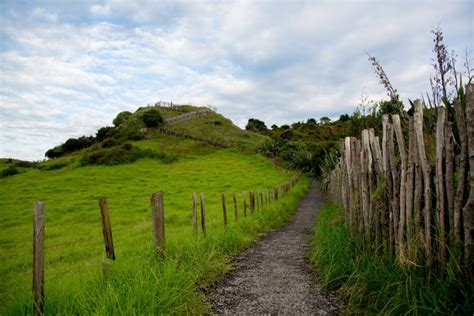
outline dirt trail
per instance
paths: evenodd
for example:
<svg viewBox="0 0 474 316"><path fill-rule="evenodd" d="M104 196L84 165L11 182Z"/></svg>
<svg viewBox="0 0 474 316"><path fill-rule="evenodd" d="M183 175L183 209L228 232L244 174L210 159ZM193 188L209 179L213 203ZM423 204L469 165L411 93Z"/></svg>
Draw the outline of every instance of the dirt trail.
<svg viewBox="0 0 474 316"><path fill-rule="evenodd" d="M281 230L269 233L261 239L251 248L233 259L236 269L227 275L224 280L211 295L215 312L219 314L284 314L288 315L315 314L323 315L336 314L338 304L336 298L322 289L319 285L314 282L308 262L305 256L310 248L309 240L317 211L322 204L322 200L319 190L319 184L314 182L306 197L300 202L299 209L292 221L285 225Z"/></svg>

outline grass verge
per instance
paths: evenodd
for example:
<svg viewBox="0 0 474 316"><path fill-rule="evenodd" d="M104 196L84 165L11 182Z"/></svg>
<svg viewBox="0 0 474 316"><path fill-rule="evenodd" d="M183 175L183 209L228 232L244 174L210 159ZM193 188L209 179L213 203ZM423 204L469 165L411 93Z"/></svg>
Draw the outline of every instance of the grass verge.
<svg viewBox="0 0 474 316"><path fill-rule="evenodd" d="M311 260L318 272L317 279L325 287L335 290L346 304L343 313L348 314L385 314L392 315L415 314L441 314L472 315L474 311L474 285L458 274L456 266L453 262L449 263L442 275L433 273L421 268L415 268L400 266L394 257L371 254L350 235L344 224L344 213L342 209L333 205L325 205L319 212L312 242Z"/></svg>

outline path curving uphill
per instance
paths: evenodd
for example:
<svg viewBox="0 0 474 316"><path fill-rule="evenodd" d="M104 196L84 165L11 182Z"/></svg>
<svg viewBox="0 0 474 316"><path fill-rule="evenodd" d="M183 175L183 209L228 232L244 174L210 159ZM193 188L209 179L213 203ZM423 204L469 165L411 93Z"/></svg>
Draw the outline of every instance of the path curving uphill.
<svg viewBox="0 0 474 316"><path fill-rule="evenodd" d="M223 281L211 295L214 311L219 314L251 314L316 315L337 314L337 299L314 282L311 270L306 255L310 248L310 237L316 214L322 203L318 182L313 182L312 186L307 195L300 203L299 208L292 221L285 225L281 230L269 233L257 242L253 247L233 259L236 268L234 271L226 275Z"/></svg>

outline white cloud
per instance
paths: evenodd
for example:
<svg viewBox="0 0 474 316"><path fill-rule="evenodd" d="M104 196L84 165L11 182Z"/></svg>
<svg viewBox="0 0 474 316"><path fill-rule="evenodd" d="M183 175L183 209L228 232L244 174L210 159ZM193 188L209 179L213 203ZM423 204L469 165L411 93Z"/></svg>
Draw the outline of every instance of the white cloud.
<svg viewBox="0 0 474 316"><path fill-rule="evenodd" d="M261 118L269 125L350 113L359 102L361 91L377 100L386 96L383 88L378 84L363 49L377 56L403 98L415 98L428 89L431 52L431 29L439 24L443 27L448 48L463 52L465 45L472 45L473 4L469 1L457 1L448 6L441 2L371 2L349 1L327 2L266 2L244 1L229 2L147 1L110 0L97 3L93 0L71 4L58 3L31 5L34 9L11 2L0 15L2 46L0 50L0 143L0 156L13 156L26 159L40 159L47 149L71 137L93 134L97 128L109 124L118 111L135 109L139 106L159 100L217 106L219 110L243 127L249 117Z"/></svg>

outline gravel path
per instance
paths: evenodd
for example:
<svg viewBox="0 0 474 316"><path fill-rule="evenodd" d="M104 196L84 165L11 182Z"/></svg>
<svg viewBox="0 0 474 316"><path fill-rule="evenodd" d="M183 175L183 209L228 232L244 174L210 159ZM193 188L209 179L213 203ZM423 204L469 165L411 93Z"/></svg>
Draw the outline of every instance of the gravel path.
<svg viewBox="0 0 474 316"><path fill-rule="evenodd" d="M305 255L310 249L309 239L311 235L311 230L315 222L315 216L322 202L318 183L314 182L306 197L300 202L299 209L292 221L278 231L269 233L261 239L251 248L233 259L236 269L229 273L211 295L214 311L219 314L248 314L321 315L336 314L338 303L334 296L328 293L315 283L308 262Z"/></svg>

